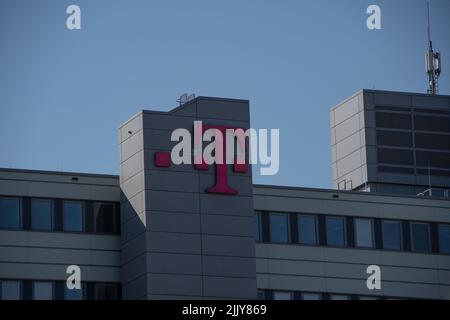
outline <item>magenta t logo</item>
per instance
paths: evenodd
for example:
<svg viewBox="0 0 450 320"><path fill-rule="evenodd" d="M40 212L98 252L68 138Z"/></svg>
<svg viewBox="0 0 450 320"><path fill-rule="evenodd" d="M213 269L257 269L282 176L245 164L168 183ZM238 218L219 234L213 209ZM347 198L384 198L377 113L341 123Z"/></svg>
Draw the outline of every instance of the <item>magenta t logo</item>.
<svg viewBox="0 0 450 320"><path fill-rule="evenodd" d="M215 185L206 189L207 193L225 194L234 195L238 194L238 191L231 187L228 182L227 151L227 139L222 138L227 136L229 129L232 132L240 132L243 134L236 136L239 142L238 149L240 145L244 151L248 148L245 141L244 130L241 128L211 125L200 126L194 125L194 168L198 170L207 170L212 164L210 160L206 158L202 151L202 143L204 134L208 131L213 133L215 138L214 143L215 147L214 151L215 153L214 160L216 183ZM156 167L167 168L171 166L171 152L155 152L154 164ZM234 152L232 163L234 172L243 173L248 172L248 162L246 158L246 151L242 154L238 154L237 157L240 161L234 160ZM234 143L234 135L233 140Z"/></svg>

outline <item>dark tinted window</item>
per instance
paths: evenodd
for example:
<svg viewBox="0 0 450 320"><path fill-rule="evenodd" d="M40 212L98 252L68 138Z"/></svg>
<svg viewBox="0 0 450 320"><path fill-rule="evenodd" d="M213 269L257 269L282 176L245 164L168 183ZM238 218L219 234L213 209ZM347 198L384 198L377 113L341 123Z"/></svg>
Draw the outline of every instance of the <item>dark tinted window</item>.
<svg viewBox="0 0 450 320"><path fill-rule="evenodd" d="M3 300L21 300L22 296L21 291L21 283L20 281L12 280L2 280L4 281L0 281L1 292L0 297Z"/></svg>
<svg viewBox="0 0 450 320"><path fill-rule="evenodd" d="M411 129L411 116L408 114L401 114L381 112L377 112L376 115L376 126L378 127L404 129Z"/></svg>
<svg viewBox="0 0 450 320"><path fill-rule="evenodd" d="M115 224L116 220L115 216L116 214L115 209L115 205L110 203L94 203L94 208L95 232L106 233L112 233L116 231L116 227Z"/></svg>
<svg viewBox="0 0 450 320"><path fill-rule="evenodd" d="M345 219L341 217L327 217L326 220L326 225L327 244L331 246L345 246Z"/></svg>
<svg viewBox="0 0 450 320"><path fill-rule="evenodd" d="M31 221L33 230L52 230L53 222L53 203L51 200L41 199L32 199L31 206Z"/></svg>
<svg viewBox="0 0 450 320"><path fill-rule="evenodd" d="M83 284L82 284L80 289L75 289L77 288L71 289L70 290L64 282L64 299L67 300L83 300Z"/></svg>
<svg viewBox="0 0 450 320"><path fill-rule="evenodd" d="M63 229L66 231L83 231L83 206L81 202L65 201L63 207Z"/></svg>
<svg viewBox="0 0 450 320"><path fill-rule="evenodd" d="M287 243L289 240L289 228L288 215L286 214L281 214L274 213L270 214L270 237L272 242Z"/></svg>
<svg viewBox="0 0 450 320"><path fill-rule="evenodd" d="M438 149L446 150L450 150L450 135L429 134L421 133L416 133L415 136L415 145L417 148Z"/></svg>
<svg viewBox="0 0 450 320"><path fill-rule="evenodd" d="M299 215L298 218L298 228L299 242L303 244L308 244L312 245L317 243L317 235L316 218L315 216L303 215Z"/></svg>
<svg viewBox="0 0 450 320"><path fill-rule="evenodd" d="M379 171L382 172L398 173L405 174L414 174L414 169L412 168L395 167L385 166L378 166Z"/></svg>
<svg viewBox="0 0 450 320"><path fill-rule="evenodd" d="M412 147L412 134L409 132L387 131L379 130L377 132L377 143L380 145L393 146L408 147Z"/></svg>
<svg viewBox="0 0 450 320"><path fill-rule="evenodd" d="M450 168L450 153L433 152L421 151L417 151L416 154L416 161L418 166L426 166L430 165L431 167L435 167Z"/></svg>
<svg viewBox="0 0 450 320"><path fill-rule="evenodd" d="M116 284L101 283L97 283L96 285L95 283L95 299L98 300L118 300L119 298L119 286Z"/></svg>
<svg viewBox="0 0 450 320"><path fill-rule="evenodd" d="M363 247L370 248L374 246L373 227L373 223L372 219L366 219L356 218L358 219L354 219L355 237L355 242L357 247Z"/></svg>
<svg viewBox="0 0 450 320"><path fill-rule="evenodd" d="M406 165L413 165L414 162L413 157L413 152L409 150L388 149L384 148L379 148L377 149L378 153L378 162L383 163L389 164Z"/></svg>
<svg viewBox="0 0 450 320"><path fill-rule="evenodd" d="M440 117L420 115L415 115L414 118L414 124L415 130L422 130L442 132L450 132L450 117Z"/></svg>
<svg viewBox="0 0 450 320"><path fill-rule="evenodd" d="M411 234L412 250L415 252L422 252L424 253L429 252L430 243L429 234L429 225L425 223L411 223Z"/></svg>
<svg viewBox="0 0 450 320"><path fill-rule="evenodd" d="M439 251L442 253L450 253L450 225L439 225Z"/></svg>
<svg viewBox="0 0 450 320"><path fill-rule="evenodd" d="M21 227L21 203L20 199L16 198L0 198L0 228L17 229Z"/></svg>
<svg viewBox="0 0 450 320"><path fill-rule="evenodd" d="M258 212L256 212L254 216L254 237L256 241L260 241L261 239L261 214Z"/></svg>
<svg viewBox="0 0 450 320"><path fill-rule="evenodd" d="M398 221L392 221L386 220L382 222L382 234L383 248L390 250L401 250L402 246L402 242L401 223Z"/></svg>

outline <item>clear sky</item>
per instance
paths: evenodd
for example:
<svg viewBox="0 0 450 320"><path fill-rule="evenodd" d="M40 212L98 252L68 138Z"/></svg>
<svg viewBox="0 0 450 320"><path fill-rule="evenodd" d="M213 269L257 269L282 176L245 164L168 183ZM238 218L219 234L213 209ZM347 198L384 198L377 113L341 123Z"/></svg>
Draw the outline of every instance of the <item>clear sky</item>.
<svg viewBox="0 0 450 320"><path fill-rule="evenodd" d="M260 183L328 188L332 186L329 109L361 88L416 92L425 92L427 83L424 68L424 54L426 50L426 6L424 0L327 0L244 0L160 0L96 0L46 1L0 0L0 167L89 172L115 174L119 173L118 126L141 109L168 110L175 106L177 97L184 92L200 95L250 99L251 123L253 128L280 128L280 172L274 176L260 176L254 171L254 183ZM432 30L434 45L443 55L443 72L440 83L441 94L450 94L450 0L432 0ZM82 30L69 31L66 27L66 7L74 3L81 7ZM371 3L381 6L382 29L371 31L366 28L366 9Z"/></svg>

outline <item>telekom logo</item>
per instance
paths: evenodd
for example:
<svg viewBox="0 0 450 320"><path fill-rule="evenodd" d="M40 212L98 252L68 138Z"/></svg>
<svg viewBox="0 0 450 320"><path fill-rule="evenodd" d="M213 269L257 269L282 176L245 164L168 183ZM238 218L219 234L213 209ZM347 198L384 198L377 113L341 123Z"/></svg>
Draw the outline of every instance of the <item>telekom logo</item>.
<svg viewBox="0 0 450 320"><path fill-rule="evenodd" d="M200 130L202 136L208 130L212 129L217 140L215 140L215 156L217 160L220 156L221 161L214 161L215 169L216 184L206 190L207 193L226 194L235 195L239 192L231 187L228 182L227 162L225 158L227 153L227 139L222 139L222 143L218 143L217 134L220 133L221 137L226 136L226 130L230 129L234 131L238 129L245 131L241 128L209 125L203 125ZM208 170L210 163L203 153L195 152L195 150L201 150L201 140L196 139L196 135L195 134L198 129L194 124L194 168L201 170ZM155 166L168 168L171 164L171 153L167 152L156 152L155 157ZM244 156L243 163L239 163L236 161L232 162L234 172L241 173L248 173L248 163ZM246 144L244 139L243 145L245 151ZM217 148L219 144L222 144L221 148Z"/></svg>
<svg viewBox="0 0 450 320"><path fill-rule="evenodd" d="M183 128L175 129L171 135L171 141L179 142L170 151L160 152L155 152L154 166L162 168L168 168L172 165L189 164L194 160L193 167L198 170L208 170L209 166L215 165L216 184L205 191L210 193L235 195L239 192L230 186L228 180L228 165L232 165L233 171L237 173L248 173L249 165L258 163L264 166L260 168L261 175L273 175L277 173L279 168L279 129L271 129L270 149L270 156L268 152L268 129L245 129L237 127L214 125L202 125L202 121L195 121L193 141L189 130ZM203 142L210 143L203 148Z"/></svg>

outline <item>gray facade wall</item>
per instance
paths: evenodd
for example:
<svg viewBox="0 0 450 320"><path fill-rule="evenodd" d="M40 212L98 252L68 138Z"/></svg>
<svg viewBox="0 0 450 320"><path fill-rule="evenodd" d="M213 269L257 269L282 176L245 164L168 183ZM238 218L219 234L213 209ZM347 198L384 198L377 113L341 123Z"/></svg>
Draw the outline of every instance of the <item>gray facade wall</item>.
<svg viewBox="0 0 450 320"><path fill-rule="evenodd" d="M422 94L394 92L371 90L362 90L331 109L330 113L333 165L333 182L336 189L355 189L382 193L411 194L415 195L428 189L430 181L432 187L441 190L435 190L434 196L445 196L444 191L450 188L450 96L434 96ZM422 117L427 124L427 129L419 127L416 119ZM390 125L377 124L377 117L384 117L384 121L390 121ZM394 116L405 117L406 125L397 121ZM432 147L432 137L437 137L441 141ZM422 139L431 138L429 142L418 140L420 135ZM431 178L428 177L428 164L430 164ZM382 133L386 137L380 141ZM424 159L426 154L429 159Z"/></svg>
<svg viewBox="0 0 450 320"><path fill-rule="evenodd" d="M98 235L81 233L55 232L16 231L0 230L0 279L63 280L67 280L66 268L70 265L80 265L82 281L120 282L120 237L112 235ZM0 174L0 196L19 196L37 198L55 198L79 200L118 201L119 197L119 191L117 177L74 173L57 173L21 170L15 170L1 169ZM77 177L79 181L74 181L71 177Z"/></svg>
<svg viewBox="0 0 450 320"><path fill-rule="evenodd" d="M208 98L200 97L168 113L143 111L121 127L121 188L123 193L122 202L122 259L123 297L127 299L160 299L197 298L201 299L232 298L256 298L256 290L253 229L253 207L251 170L245 174L235 173L228 167L229 184L239 190L239 194L235 196L205 193L206 189L215 185L215 167L202 171L196 170L191 164L173 165L168 168L159 168L154 165L155 152L170 151L175 143L170 141L172 130L179 128L185 128L192 132L194 120L202 120L204 125L221 125L249 128L249 114L248 101Z"/></svg>
<svg viewBox="0 0 450 320"><path fill-rule="evenodd" d="M257 285L259 289L312 292L337 293L352 295L399 297L405 298L450 299L450 256L446 255L388 251L371 249L322 247L265 243L256 243ZM321 214L332 216L350 216L450 223L450 201L437 200L409 197L381 196L373 194L336 192L331 190L304 189L263 186L255 186L254 191L254 202L255 210L298 213ZM366 268L370 265L380 265L382 285L381 290L368 290L366 286L367 275ZM332 196L338 194L338 199Z"/></svg>

